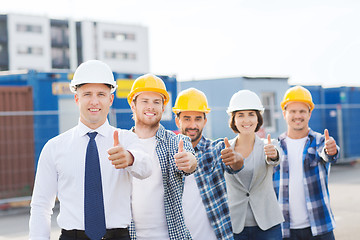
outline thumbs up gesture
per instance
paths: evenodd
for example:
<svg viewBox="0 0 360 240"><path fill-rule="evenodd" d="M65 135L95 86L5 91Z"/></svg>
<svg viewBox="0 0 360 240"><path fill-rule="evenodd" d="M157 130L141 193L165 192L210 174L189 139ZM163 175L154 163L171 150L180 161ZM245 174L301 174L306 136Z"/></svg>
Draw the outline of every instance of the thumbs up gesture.
<svg viewBox="0 0 360 240"><path fill-rule="evenodd" d="M114 131L114 136L113 134L114 142L114 146L107 151L109 155L108 160L112 161L112 165L114 165L116 169L122 169L132 165L134 161L134 158L132 154L123 148L119 142L118 133L118 131Z"/></svg>
<svg viewBox="0 0 360 240"><path fill-rule="evenodd" d="M222 151L221 149L221 156L222 160L226 166L230 166L233 170L240 170L242 167L244 163L244 160L241 154L235 151L231 146L227 138L224 139L225 147Z"/></svg>
<svg viewBox="0 0 360 240"><path fill-rule="evenodd" d="M197 163L196 157L191 153L184 150L184 143L182 139L179 141L178 150L178 154L177 152L174 156L175 160L175 163L178 169L187 173L191 173L196 169Z"/></svg>
<svg viewBox="0 0 360 240"><path fill-rule="evenodd" d="M272 144L271 140L271 136L269 133L267 136L267 143L264 147L264 151L267 158L268 159L273 160L277 160L278 158L278 152L273 144Z"/></svg>
<svg viewBox="0 0 360 240"><path fill-rule="evenodd" d="M328 129L325 129L324 131L325 141L325 145L324 149L326 154L330 156L337 154L337 149L335 140L333 138L329 136L329 133Z"/></svg>

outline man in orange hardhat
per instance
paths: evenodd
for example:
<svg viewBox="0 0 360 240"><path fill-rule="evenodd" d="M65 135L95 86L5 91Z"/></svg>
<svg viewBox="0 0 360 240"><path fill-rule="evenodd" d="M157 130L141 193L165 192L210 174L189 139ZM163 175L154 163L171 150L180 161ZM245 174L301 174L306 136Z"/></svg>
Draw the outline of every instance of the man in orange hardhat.
<svg viewBox="0 0 360 240"><path fill-rule="evenodd" d="M130 104L134 119L135 125L132 129L138 136L143 144L144 150L150 154L152 158L153 171L151 176L145 181L141 181L133 180L132 200L133 226L131 233L132 239L135 239L135 233L137 239L155 239L159 240L166 239L191 239L189 231L186 227L184 222L182 204L181 205L182 197L184 176L191 174L196 170L197 162L194 155L194 151L188 138L183 135L176 135L171 131L165 130L160 121L166 105L169 101L169 94L167 93L165 85L161 78L151 74L148 74L138 77L134 82L128 97L128 103Z"/></svg>
<svg viewBox="0 0 360 240"><path fill-rule="evenodd" d="M186 178L184 187L183 204L186 225L189 229L193 239L196 240L206 239L210 240L223 239L221 240L233 239L233 235L231 226L224 175L225 170L230 173L237 173L243 166L243 158L231 148L225 148L225 144L223 139L212 141L204 137L202 133L207 121L206 114L210 112L205 94L199 90L193 88L189 88L179 93L172 111L176 114L175 121L181 133L190 137L198 159L198 170L192 175ZM221 158L222 152L224 157L223 162Z"/></svg>
<svg viewBox="0 0 360 240"><path fill-rule="evenodd" d="M329 136L329 132L326 128L323 135L310 129L308 124L314 107L311 94L307 89L301 86L294 86L286 91L281 106L284 118L287 124L287 132L282 134L279 138L280 146L283 151L284 155L283 161L274 169L274 185L278 198L279 203L282 209L285 221L282 225L283 238L300 240L319 239L330 240L334 239L333 229L335 228L335 223L333 214L330 207L330 203L328 187L328 175L330 168L330 164L335 162L339 157L339 148L333 138Z"/></svg>

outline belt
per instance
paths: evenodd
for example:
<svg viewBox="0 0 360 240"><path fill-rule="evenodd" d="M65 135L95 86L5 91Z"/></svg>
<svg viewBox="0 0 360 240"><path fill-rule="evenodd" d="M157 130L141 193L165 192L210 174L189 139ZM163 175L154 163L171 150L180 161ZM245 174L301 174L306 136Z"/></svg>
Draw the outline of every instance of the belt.
<svg viewBox="0 0 360 240"><path fill-rule="evenodd" d="M107 239L111 239L120 237L129 236L129 232L127 228L117 228L115 229L108 229L106 230L106 234L101 238L105 240ZM77 239L89 239L84 230L68 230L62 229L61 232L62 235L72 238Z"/></svg>

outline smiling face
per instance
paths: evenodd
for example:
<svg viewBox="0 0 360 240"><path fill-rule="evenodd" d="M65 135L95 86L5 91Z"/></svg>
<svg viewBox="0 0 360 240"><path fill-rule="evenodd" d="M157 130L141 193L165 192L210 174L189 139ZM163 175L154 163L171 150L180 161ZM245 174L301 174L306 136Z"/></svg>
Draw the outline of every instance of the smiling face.
<svg viewBox="0 0 360 240"><path fill-rule="evenodd" d="M191 139L193 147L195 147L200 140L202 135L203 128L204 128L207 121L203 112L191 111L184 111L179 114L175 119L177 127L180 129L181 133L187 136Z"/></svg>
<svg viewBox="0 0 360 240"><path fill-rule="evenodd" d="M286 105L284 112L283 110L283 114L285 120L286 120L288 128L288 136L293 138L304 137L307 135L308 131L308 125L311 115L311 113L307 104L300 102L291 102Z"/></svg>
<svg viewBox="0 0 360 240"><path fill-rule="evenodd" d="M135 100L131 104L131 108L133 112L135 121L135 125L139 125L151 128L155 128L158 127L164 110L163 97L159 93L151 92L143 92L136 96Z"/></svg>
<svg viewBox="0 0 360 240"><path fill-rule="evenodd" d="M234 124L239 133L244 134L250 134L255 133L256 128L257 130L258 122L258 118L257 114L255 110L243 110L235 112L234 120Z"/></svg>
<svg viewBox="0 0 360 240"><path fill-rule="evenodd" d="M110 93L110 88L104 84L93 83L89 84L85 84L80 87L78 87L75 96L75 100L79 108L80 112L80 121L91 129L95 129L102 125L106 121L109 110L112 104L114 99L114 95Z"/></svg>

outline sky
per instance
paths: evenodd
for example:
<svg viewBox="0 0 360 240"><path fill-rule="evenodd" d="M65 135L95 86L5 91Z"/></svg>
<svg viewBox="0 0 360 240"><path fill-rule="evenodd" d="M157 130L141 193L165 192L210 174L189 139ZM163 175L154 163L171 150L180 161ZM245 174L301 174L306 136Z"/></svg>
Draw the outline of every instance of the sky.
<svg viewBox="0 0 360 240"><path fill-rule="evenodd" d="M150 71L156 74L176 75L178 80L182 81L244 76L274 76L289 77L289 83L308 85L320 84L325 87L342 86L360 86L360 0L188 0L64 0L60 1L46 0L12 0L1 2L0 14L16 13L47 16L51 18L70 18L76 20L90 20L141 25L149 28Z"/></svg>

